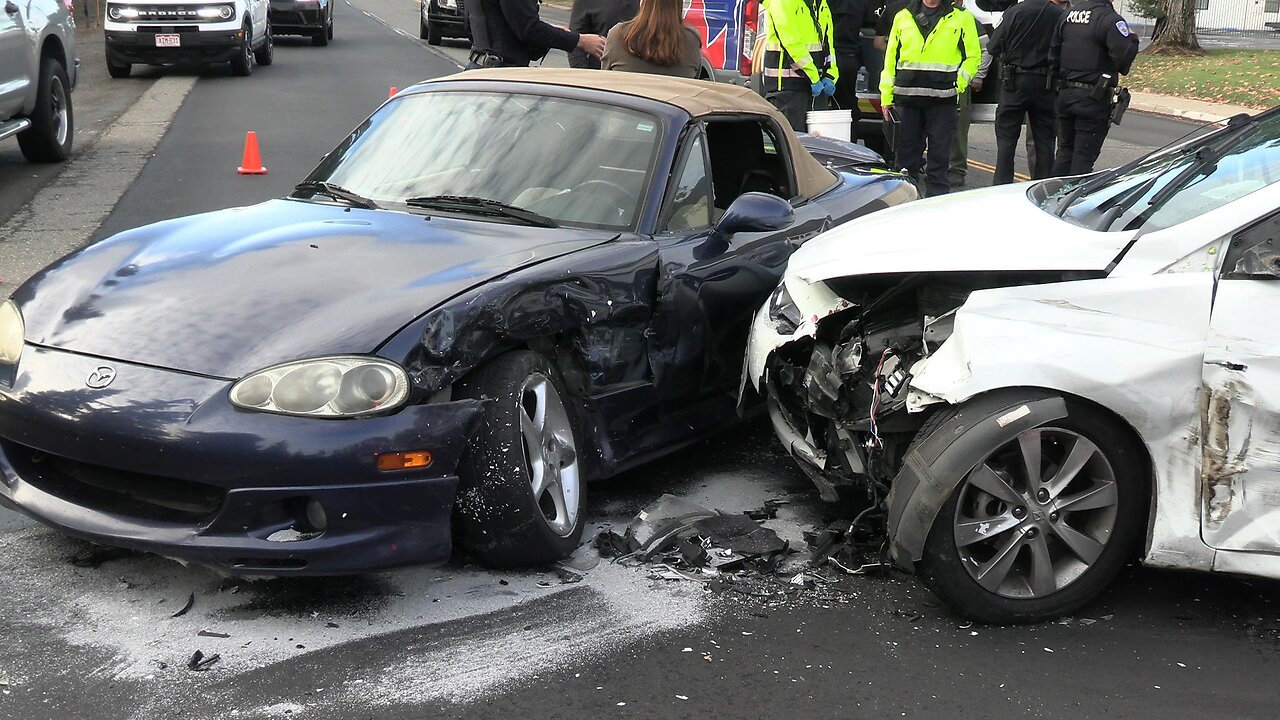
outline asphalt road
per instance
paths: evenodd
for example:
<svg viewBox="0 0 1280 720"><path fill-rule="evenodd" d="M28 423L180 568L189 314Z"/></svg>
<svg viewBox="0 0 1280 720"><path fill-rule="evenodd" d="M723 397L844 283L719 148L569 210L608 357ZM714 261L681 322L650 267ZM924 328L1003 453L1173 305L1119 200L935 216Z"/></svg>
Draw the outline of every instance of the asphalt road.
<svg viewBox="0 0 1280 720"><path fill-rule="evenodd" d="M494 573L463 564L339 579L233 582L153 556L109 554L5 514L0 521L0 718L376 718L827 717L1272 718L1279 703L1280 631L1276 583L1133 568L1103 598L1065 622L1026 628L975 627L947 613L910 576L846 578L835 588L767 599L713 591L697 583L651 580L647 571L602 563L569 585L550 572ZM353 0L338 6L336 42L326 49L283 39L275 63L244 80L220 71L150 71L130 81L85 80L77 95L81 117L100 118L101 131L66 168L31 168L0 148L0 198L21 191L25 199L0 207L0 295L6 295L29 271L88 239L163 218L258 201L285 193L333 145L386 97L387 89L455 70L456 64L417 41L415 5L404 0ZM823 505L763 424L757 423L589 489L588 529L620 525L665 491L731 512L755 508L770 498L788 501L769 525L797 544L803 531L841 517L841 508ZM1107 145L1106 162L1120 162L1186 132L1187 124L1133 115ZM258 131L269 175L243 178L234 173L245 130ZM196 650L222 657L208 672L189 672L184 664ZM973 158L982 161L993 152L975 129ZM98 57L82 51L89 72ZM191 597L191 611L172 619Z"/></svg>

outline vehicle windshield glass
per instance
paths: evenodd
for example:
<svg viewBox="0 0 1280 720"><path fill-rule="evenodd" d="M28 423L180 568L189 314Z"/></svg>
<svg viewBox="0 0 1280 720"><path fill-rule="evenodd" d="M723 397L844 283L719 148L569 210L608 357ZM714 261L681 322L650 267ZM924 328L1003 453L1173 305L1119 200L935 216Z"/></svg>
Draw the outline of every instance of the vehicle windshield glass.
<svg viewBox="0 0 1280 720"><path fill-rule="evenodd" d="M1084 227L1105 231L1157 230L1172 226L1225 205L1280 180L1280 115L1273 115L1246 126L1227 128L1174 151L1154 154L1124 173L1074 199L1061 217ZM1051 211L1079 185L1095 176L1068 181L1045 197L1040 206Z"/></svg>
<svg viewBox="0 0 1280 720"><path fill-rule="evenodd" d="M307 180L328 182L370 199L383 207L439 196L480 198L536 213L563 225L616 229L631 228L640 214L659 142L660 124L653 115L593 102L526 94L442 91L405 96L389 103L372 116L318 166ZM423 212L467 213L467 206L454 202L445 207L425 204ZM486 221L503 218L486 212Z"/></svg>

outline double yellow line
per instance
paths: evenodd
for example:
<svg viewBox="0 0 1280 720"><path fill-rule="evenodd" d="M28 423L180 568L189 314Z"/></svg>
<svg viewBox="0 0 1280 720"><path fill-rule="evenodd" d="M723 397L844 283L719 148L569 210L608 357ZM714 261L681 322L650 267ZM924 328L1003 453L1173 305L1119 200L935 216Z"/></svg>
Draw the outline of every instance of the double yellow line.
<svg viewBox="0 0 1280 720"><path fill-rule="evenodd" d="M996 168L991 165L971 159L967 161L970 167L988 172L994 174ZM1014 178L1019 181L1029 181L1031 178L1027 175L1015 172Z"/></svg>

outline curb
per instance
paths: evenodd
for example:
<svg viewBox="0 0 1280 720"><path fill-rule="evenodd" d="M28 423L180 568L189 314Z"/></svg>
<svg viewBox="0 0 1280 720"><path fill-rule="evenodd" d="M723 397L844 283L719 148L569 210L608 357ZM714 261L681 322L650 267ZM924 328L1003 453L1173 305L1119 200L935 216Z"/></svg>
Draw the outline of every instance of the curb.
<svg viewBox="0 0 1280 720"><path fill-rule="evenodd" d="M1176 107L1158 102L1142 101L1136 99L1131 102L1130 109L1137 112L1177 118L1201 122L1217 122L1232 116L1227 114L1205 112Z"/></svg>

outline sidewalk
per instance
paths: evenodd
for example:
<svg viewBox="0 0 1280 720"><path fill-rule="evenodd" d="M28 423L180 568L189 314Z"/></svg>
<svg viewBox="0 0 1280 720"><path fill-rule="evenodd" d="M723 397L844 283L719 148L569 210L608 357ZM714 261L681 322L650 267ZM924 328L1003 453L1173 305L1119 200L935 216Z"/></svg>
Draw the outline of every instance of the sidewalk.
<svg viewBox="0 0 1280 720"><path fill-rule="evenodd" d="M1258 110L1237 106L1200 101L1150 93L1133 92L1129 110L1182 118L1202 122L1210 122L1222 120L1241 113L1253 114L1259 112Z"/></svg>

